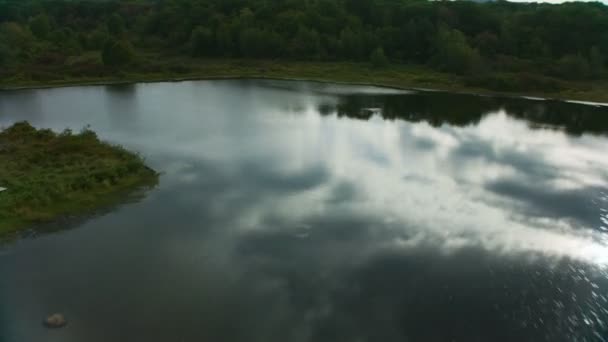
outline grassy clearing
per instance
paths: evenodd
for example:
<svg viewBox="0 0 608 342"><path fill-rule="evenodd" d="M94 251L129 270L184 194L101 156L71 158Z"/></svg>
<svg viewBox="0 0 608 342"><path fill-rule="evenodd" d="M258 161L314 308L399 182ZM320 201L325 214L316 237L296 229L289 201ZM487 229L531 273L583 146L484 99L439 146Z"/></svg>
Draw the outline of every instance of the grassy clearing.
<svg viewBox="0 0 608 342"><path fill-rule="evenodd" d="M95 133L86 129L77 134L67 130L59 134L48 130L38 130L23 121L0 132L0 186L9 189L0 193L0 238L32 224L48 222L65 215L80 214L109 203L114 195L145 185L156 184L158 174L145 165L141 157L122 148L100 141Z"/></svg>
<svg viewBox="0 0 608 342"><path fill-rule="evenodd" d="M98 84L124 82L133 82L164 81L194 79L259 77L274 78L283 78L382 85L403 88L423 88L472 93L537 96L550 98L608 102L608 83L604 81L573 82L555 79L533 74L509 73L464 76L438 72L426 67L396 64L381 68L374 68L371 64L365 63L331 62L309 62L262 60L224 59L203 59L141 53L137 63L123 69L113 69L104 67L96 56L88 56L85 62L74 60L64 66L32 67L5 71L5 77L0 77L0 88L41 87L80 84Z"/></svg>

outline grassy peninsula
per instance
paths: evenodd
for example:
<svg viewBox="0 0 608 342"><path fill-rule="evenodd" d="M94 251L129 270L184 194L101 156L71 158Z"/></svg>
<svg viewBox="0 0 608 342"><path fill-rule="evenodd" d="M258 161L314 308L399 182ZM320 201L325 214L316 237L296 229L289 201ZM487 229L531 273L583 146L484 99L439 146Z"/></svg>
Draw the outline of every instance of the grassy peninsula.
<svg viewBox="0 0 608 342"><path fill-rule="evenodd" d="M48 222L63 216L81 214L110 203L116 196L144 185L154 184L157 180L157 173L145 165L142 157L121 147L102 142L92 130L84 129L78 133L67 130L57 133L47 129L36 129L24 121L0 131L0 186L7 189L0 192L0 238L32 224Z"/></svg>

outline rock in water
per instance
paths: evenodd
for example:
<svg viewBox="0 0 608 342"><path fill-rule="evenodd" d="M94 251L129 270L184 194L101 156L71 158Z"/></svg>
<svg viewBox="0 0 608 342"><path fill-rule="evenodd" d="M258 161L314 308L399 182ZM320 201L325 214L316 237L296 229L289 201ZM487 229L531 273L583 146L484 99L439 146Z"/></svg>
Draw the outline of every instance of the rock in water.
<svg viewBox="0 0 608 342"><path fill-rule="evenodd" d="M67 321L63 315L58 313L56 313L47 317L44 321L44 325L48 328L59 328L63 327L67 325Z"/></svg>

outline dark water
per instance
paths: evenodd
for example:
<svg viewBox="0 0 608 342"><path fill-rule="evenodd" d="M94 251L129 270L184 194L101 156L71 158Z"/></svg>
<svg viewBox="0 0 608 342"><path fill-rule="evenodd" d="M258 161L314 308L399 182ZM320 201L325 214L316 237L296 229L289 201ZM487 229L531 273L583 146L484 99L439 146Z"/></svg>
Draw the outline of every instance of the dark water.
<svg viewBox="0 0 608 342"><path fill-rule="evenodd" d="M5 126L23 119L41 127L78 129L88 124L105 139L142 152L151 166L163 172L159 186L141 200L76 224L66 224L64 230L23 239L0 247L0 342L61 341L247 341L608 341L608 108L556 102L397 91L380 88L253 80L192 82L0 92L0 124ZM47 331L40 321L51 312L63 312L71 323L63 330Z"/></svg>

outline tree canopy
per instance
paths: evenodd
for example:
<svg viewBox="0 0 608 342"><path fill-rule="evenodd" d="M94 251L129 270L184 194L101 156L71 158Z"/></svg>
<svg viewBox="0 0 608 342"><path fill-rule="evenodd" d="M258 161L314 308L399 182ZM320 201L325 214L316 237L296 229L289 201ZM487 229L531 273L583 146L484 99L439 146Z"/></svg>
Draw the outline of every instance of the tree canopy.
<svg viewBox="0 0 608 342"><path fill-rule="evenodd" d="M134 53L150 52L180 56L253 58L297 60L356 61L377 64L396 63L421 64L445 71L465 75L477 74L482 70L499 73L527 73L565 79L595 79L606 78L608 46L608 7L600 3L565 3L560 5L531 3L448 1L398 0L121 0L99 1L38 0L0 1L0 63L22 65L25 71L30 66L61 63L87 53L98 52L107 66L128 65ZM124 55L114 60L114 54Z"/></svg>

